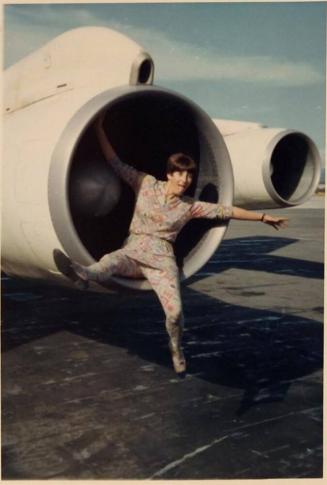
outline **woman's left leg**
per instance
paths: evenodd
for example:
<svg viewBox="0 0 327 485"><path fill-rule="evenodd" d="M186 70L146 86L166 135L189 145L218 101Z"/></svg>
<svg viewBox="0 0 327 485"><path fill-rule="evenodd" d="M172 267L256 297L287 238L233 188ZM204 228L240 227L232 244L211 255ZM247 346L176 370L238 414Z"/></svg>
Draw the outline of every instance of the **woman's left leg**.
<svg viewBox="0 0 327 485"><path fill-rule="evenodd" d="M180 285L178 269L174 267L168 268L164 270L151 268L142 266L142 271L156 293L160 301L166 317L165 326L170 339L169 346L171 351L174 367L176 372L181 373L186 370L186 364L181 345L184 321L183 313L180 290Z"/></svg>
<svg viewBox="0 0 327 485"><path fill-rule="evenodd" d="M99 283L108 281L112 275L124 276L131 278L139 278L143 276L139 263L126 255L123 248L104 255L99 261L88 266L84 266L76 262L72 262L72 267L76 274L82 279L88 281L95 281Z"/></svg>

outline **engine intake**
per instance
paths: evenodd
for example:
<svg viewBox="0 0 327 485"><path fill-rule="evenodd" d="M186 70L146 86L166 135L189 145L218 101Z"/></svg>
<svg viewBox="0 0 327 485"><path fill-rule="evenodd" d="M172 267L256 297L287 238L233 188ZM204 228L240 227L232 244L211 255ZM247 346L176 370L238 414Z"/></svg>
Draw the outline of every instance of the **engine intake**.
<svg viewBox="0 0 327 485"><path fill-rule="evenodd" d="M71 257L85 264L89 264L103 255L120 248L127 236L135 202L133 192L126 184L119 181L104 158L99 147L93 123L100 111L105 110L105 129L119 157L125 162L162 180L166 179L166 160L174 152L185 152L199 162L199 171L189 190L188 195L208 201L232 204L233 192L233 179L228 152L222 138L209 116L191 101L175 93L155 87L139 86L107 91L94 98L78 111L66 128L55 149L50 169L49 184L49 206L55 230L64 249ZM219 244L226 229L226 224L205 220L190 222L180 233L175 243L175 254L184 279L195 273L211 256ZM122 286L143 289L150 288L146 281L114 277L114 281Z"/></svg>
<svg viewBox="0 0 327 485"><path fill-rule="evenodd" d="M268 190L273 198L286 205L295 205L304 202L314 191L319 180L320 163L318 151L313 143L308 137L300 133L295 132L284 135L276 144L271 155L269 164L264 172L265 182Z"/></svg>

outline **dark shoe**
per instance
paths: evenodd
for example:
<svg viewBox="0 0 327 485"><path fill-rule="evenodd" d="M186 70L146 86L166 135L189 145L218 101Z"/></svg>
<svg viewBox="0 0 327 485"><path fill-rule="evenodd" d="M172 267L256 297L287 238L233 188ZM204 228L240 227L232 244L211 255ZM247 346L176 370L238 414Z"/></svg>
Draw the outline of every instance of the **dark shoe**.
<svg viewBox="0 0 327 485"><path fill-rule="evenodd" d="M88 281L81 278L75 271L72 266L74 264L71 259L66 256L61 250L55 249L53 252L54 261L58 270L71 281L72 281L77 288L82 289L88 289L89 285Z"/></svg>

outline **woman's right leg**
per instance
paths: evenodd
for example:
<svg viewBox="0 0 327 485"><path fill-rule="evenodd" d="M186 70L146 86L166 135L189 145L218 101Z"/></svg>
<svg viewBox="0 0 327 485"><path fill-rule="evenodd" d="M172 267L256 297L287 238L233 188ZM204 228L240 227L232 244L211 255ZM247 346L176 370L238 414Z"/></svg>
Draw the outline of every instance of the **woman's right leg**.
<svg viewBox="0 0 327 485"><path fill-rule="evenodd" d="M181 297L179 276L177 267L173 265L164 270L145 267L143 265L142 270L158 297L160 301L166 317L165 325L169 338L169 345L172 357L174 368L177 373L184 373L186 369L186 364L184 355L181 347L184 321Z"/></svg>
<svg viewBox="0 0 327 485"><path fill-rule="evenodd" d="M138 263L124 254L121 249L105 255L97 262L87 267L75 262L72 263L72 268L79 277L85 281L105 282L113 275L119 275L134 278L143 277L143 273L141 271Z"/></svg>

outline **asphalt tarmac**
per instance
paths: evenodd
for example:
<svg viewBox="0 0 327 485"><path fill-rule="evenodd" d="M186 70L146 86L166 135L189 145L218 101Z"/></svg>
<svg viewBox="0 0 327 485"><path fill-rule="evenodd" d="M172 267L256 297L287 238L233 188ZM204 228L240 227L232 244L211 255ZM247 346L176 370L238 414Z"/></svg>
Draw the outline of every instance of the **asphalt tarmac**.
<svg viewBox="0 0 327 485"><path fill-rule="evenodd" d="M186 321L184 339L184 347L189 366L185 379L177 378L171 366L161 309L153 293L139 293L126 296L97 294L51 287L6 277L2 279L3 308L2 313L2 479L209 479L322 478L323 275L324 209L321 197L303 208L268 211L290 217L289 229L278 232L264 224L231 221L226 237L214 257L183 290Z"/></svg>

